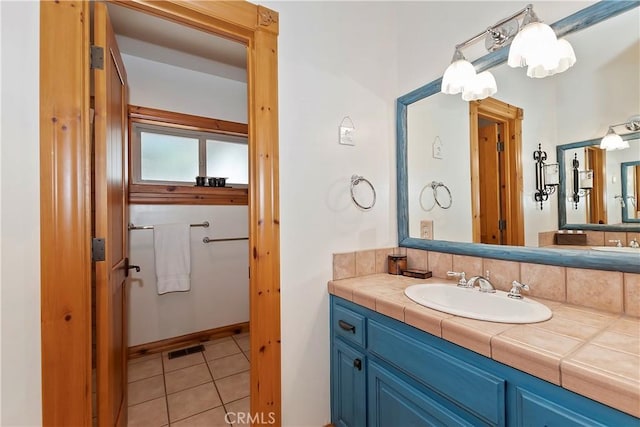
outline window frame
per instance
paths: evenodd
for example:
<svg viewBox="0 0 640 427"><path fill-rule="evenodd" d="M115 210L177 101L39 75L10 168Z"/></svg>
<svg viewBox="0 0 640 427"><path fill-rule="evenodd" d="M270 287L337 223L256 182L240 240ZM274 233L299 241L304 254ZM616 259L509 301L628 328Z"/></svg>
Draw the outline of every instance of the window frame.
<svg viewBox="0 0 640 427"><path fill-rule="evenodd" d="M129 129L129 172L130 176L129 189L129 203L134 204L198 204L221 205L248 205L248 184L235 184L231 187L220 187L196 186L192 183L182 182L141 180L141 142L138 137L137 129L153 131L154 133L167 134L199 139L199 175L206 176L206 141L218 138L223 141L237 137L246 138L248 143L248 128L247 124L144 107L128 105Z"/></svg>

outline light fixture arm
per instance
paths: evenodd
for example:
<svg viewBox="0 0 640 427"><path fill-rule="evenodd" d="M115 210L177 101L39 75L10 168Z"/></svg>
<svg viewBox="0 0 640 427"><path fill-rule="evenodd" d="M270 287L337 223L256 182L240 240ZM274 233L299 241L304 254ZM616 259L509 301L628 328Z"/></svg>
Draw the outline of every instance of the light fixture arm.
<svg viewBox="0 0 640 427"><path fill-rule="evenodd" d="M533 11L533 4L529 4L522 9L508 17L501 20L492 26L463 42L455 46L455 50L460 50L466 47L471 44L475 43L486 36L488 34L495 39L497 37L499 39L504 37L501 32L497 31L501 26L513 20L518 18L522 15L529 13L533 14L533 18L534 16L537 21L537 17Z"/></svg>
<svg viewBox="0 0 640 427"><path fill-rule="evenodd" d="M636 131L640 130L640 117L635 117L629 120L629 121L617 124L613 124L609 126L609 128L608 132L613 132L613 128L616 127L623 126L629 131Z"/></svg>

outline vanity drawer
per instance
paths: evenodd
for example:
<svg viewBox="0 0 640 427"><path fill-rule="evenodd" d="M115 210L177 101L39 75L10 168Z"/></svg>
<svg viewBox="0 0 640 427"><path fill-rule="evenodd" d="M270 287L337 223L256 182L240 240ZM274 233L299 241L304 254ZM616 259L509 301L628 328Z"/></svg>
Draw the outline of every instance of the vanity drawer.
<svg viewBox="0 0 640 427"><path fill-rule="evenodd" d="M366 347L366 317L342 305L337 301L333 306L332 321L332 328L335 335L341 337L346 340L356 344L364 348Z"/></svg>
<svg viewBox="0 0 640 427"><path fill-rule="evenodd" d="M501 426L505 425L505 384L504 380L426 344L370 319L368 326L369 351L388 362L407 374L470 412L488 424Z"/></svg>

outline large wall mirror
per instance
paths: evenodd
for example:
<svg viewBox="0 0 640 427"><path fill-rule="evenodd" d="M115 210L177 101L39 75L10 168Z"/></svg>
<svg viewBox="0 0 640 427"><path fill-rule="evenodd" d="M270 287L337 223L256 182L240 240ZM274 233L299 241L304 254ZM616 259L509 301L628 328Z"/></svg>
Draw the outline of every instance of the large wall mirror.
<svg viewBox="0 0 640 427"><path fill-rule="evenodd" d="M621 185L622 189L621 191L623 203L622 204L622 218L623 222L632 223L640 223L640 207L638 203L640 202L640 160L638 161L625 162L621 163L621 174L622 180ZM640 138L638 142L640 145Z"/></svg>
<svg viewBox="0 0 640 427"><path fill-rule="evenodd" d="M632 132L622 136L629 145L628 149L608 151L599 149L600 139L559 145L556 150L559 164L560 182L558 201L559 221L560 229L602 230L636 232L640 231L640 220L638 215L637 196L640 189L637 172L640 164L640 132Z"/></svg>
<svg viewBox="0 0 640 427"><path fill-rule="evenodd" d="M560 150L561 145L579 151L584 166L586 146L577 147L574 141L594 142L605 135L609 125L623 122L640 112L640 17L639 2L598 2L551 25L559 36L571 42L578 58L576 65L565 73L542 79L531 79L520 69L509 68L505 63L509 48L489 53L474 62L477 72L490 69L499 85L499 91L491 98L468 103L455 96L440 94L440 78L397 99L398 220L400 245L437 251L512 260L636 272L640 271L639 256L605 253L588 250L538 248L539 234L589 223L585 199L576 208L567 198L573 185L563 163L558 166L559 187L545 202L536 201L536 165L532 154L539 149L546 152L549 164L565 160L571 153ZM627 194L637 191L628 183L636 181L637 169L626 165L640 159L640 143L637 136L624 136L630 142L630 149L606 152L608 186L602 203L609 214L606 221L594 227L638 231L637 210L622 211L621 199L631 197L622 193L623 180ZM496 150L507 150L506 161L480 154L485 141ZM496 206L478 203L479 198L495 202ZM626 212L629 221L622 222Z"/></svg>

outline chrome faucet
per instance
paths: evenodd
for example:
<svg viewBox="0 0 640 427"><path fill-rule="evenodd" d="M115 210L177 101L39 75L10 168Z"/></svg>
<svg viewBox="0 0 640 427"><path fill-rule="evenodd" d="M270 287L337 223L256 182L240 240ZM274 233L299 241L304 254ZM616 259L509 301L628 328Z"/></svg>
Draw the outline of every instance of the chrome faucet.
<svg viewBox="0 0 640 427"><path fill-rule="evenodd" d="M610 243L616 243L615 247L621 247L623 246L621 242L622 241L618 239L615 239L607 241Z"/></svg>
<svg viewBox="0 0 640 427"><path fill-rule="evenodd" d="M477 283L480 292L490 293L494 293L496 292L495 288L492 284L489 279L489 271L486 271L485 276L475 276L470 278L467 282L468 287L474 288Z"/></svg>
<svg viewBox="0 0 640 427"><path fill-rule="evenodd" d="M524 284L521 283L516 280L515 279L512 283L512 287L507 296L510 298L518 299L522 299L523 297L521 294L521 290L524 290L529 291L530 289L528 285Z"/></svg>
<svg viewBox="0 0 640 427"><path fill-rule="evenodd" d="M634 248L640 248L640 244L636 238L633 238L629 243L629 247Z"/></svg>

